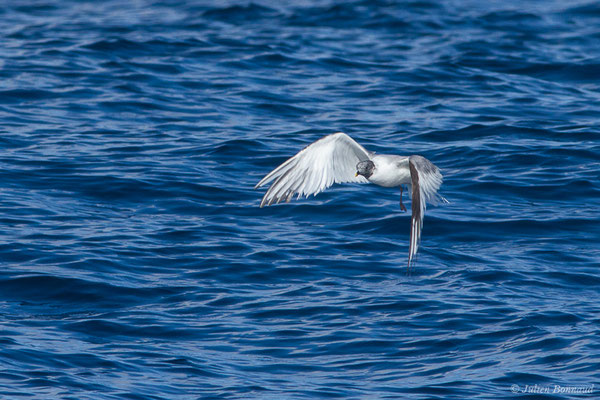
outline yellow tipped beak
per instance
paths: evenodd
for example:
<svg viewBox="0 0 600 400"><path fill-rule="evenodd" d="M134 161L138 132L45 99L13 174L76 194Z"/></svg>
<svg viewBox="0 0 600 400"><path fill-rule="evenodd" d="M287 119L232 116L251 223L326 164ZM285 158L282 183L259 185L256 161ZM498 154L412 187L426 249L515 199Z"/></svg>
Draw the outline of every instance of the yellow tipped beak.
<svg viewBox="0 0 600 400"><path fill-rule="evenodd" d="M359 174L357 171L355 174L355 176L356 178Z"/></svg>

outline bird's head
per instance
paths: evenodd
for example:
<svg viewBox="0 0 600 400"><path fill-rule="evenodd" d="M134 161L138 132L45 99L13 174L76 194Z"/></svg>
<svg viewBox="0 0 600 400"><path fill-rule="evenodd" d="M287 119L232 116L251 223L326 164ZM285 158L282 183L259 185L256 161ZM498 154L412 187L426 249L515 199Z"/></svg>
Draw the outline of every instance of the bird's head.
<svg viewBox="0 0 600 400"><path fill-rule="evenodd" d="M370 160L365 160L367 161L362 161L358 163L356 167L357 169L355 176L357 176L361 175L368 179L373 173L375 167L374 163Z"/></svg>

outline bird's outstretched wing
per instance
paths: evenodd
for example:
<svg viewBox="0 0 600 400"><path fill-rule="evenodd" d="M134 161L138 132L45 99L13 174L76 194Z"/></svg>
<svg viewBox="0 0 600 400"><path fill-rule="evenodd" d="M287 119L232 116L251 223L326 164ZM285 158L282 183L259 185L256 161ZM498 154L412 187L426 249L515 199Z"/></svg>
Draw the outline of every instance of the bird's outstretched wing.
<svg viewBox="0 0 600 400"><path fill-rule="evenodd" d="M357 164L362 161L370 160L369 152L346 134L339 132L324 137L314 142L286 161L263 178L255 187L255 189L275 180L262 199L260 207L283 201L289 201L297 193L299 198L303 196L315 195L335 183L354 182L368 182L363 176L355 176Z"/></svg>
<svg viewBox="0 0 600 400"><path fill-rule="evenodd" d="M409 166L411 177L411 181L412 191L411 195L412 199L412 208L410 242L409 247L408 268L416 254L419 246L423 224L423 219L425 212L427 203L436 204L439 202L446 202L448 201L436 193L441 186L443 178L438 168L425 158L417 155L409 156Z"/></svg>

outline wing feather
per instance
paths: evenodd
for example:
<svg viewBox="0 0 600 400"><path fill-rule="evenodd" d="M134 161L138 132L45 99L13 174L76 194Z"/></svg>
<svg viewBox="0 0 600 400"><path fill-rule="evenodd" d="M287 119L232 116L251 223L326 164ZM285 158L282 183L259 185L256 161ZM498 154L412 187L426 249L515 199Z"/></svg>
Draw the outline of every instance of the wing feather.
<svg viewBox="0 0 600 400"><path fill-rule="evenodd" d="M419 247L420 242L424 216L427 203L434 204L441 202L447 202L447 200L436 193L442 184L443 177L438 168L428 160L422 156L414 155L409 157L409 166L411 177L411 183L412 189L411 193L412 201L411 231L410 236L408 266L409 268L415 256Z"/></svg>
<svg viewBox="0 0 600 400"><path fill-rule="evenodd" d="M289 201L296 193L299 197L304 196L315 195L336 183L355 182L366 182L365 178L361 176L355 177L356 166L359 162L370 159L370 153L346 134L339 132L322 138L314 142L276 168L259 181L255 188L263 186L273 181L262 200L260 206L269 205L283 201Z"/></svg>

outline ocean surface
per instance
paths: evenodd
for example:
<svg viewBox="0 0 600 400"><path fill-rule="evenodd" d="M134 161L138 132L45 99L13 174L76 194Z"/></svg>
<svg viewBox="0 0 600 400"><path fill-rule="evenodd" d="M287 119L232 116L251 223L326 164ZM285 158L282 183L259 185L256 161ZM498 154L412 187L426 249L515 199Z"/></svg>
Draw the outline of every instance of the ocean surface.
<svg viewBox="0 0 600 400"><path fill-rule="evenodd" d="M386 1L358 0L239 1L123 0L95 1L5 0L0 9L0 399L154 400L163 399L541 399L600 398L600 1ZM264 190L253 187L264 175L312 141L342 130L369 149L382 153L423 155L441 168L445 178L441 192L451 203L427 209L418 260L407 274L410 215L399 210L399 190L367 185L337 185L315 197L259 209Z"/></svg>

